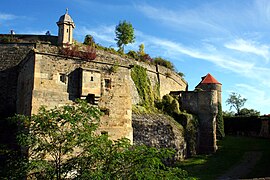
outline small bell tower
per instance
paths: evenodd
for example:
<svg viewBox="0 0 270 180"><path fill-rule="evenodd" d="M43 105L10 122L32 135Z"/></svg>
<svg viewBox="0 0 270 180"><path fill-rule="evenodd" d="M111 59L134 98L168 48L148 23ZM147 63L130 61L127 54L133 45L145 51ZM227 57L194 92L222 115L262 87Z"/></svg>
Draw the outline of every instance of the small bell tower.
<svg viewBox="0 0 270 180"><path fill-rule="evenodd" d="M66 9L66 13L60 17L58 23L57 21L58 29L58 45L71 44L72 44L73 40L73 30L75 27L75 25L72 19L68 13L68 9Z"/></svg>

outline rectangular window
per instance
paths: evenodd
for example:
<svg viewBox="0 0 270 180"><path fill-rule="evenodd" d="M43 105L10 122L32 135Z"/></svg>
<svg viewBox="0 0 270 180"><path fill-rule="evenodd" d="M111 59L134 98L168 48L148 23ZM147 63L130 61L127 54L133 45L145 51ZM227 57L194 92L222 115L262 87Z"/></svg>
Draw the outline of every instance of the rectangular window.
<svg viewBox="0 0 270 180"><path fill-rule="evenodd" d="M111 87L111 79L104 79L105 83L105 88L106 88L110 89Z"/></svg>
<svg viewBox="0 0 270 180"><path fill-rule="evenodd" d="M67 75L62 73L58 74L60 75L60 82L65 83L66 83L67 77Z"/></svg>

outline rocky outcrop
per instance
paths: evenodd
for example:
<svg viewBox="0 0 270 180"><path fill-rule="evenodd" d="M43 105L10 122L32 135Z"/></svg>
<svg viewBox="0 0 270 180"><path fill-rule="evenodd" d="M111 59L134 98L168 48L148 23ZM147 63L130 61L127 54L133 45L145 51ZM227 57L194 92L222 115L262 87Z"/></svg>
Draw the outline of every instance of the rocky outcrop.
<svg viewBox="0 0 270 180"><path fill-rule="evenodd" d="M161 114L134 114L133 112L132 117L133 137L133 141L135 145L144 144L148 146L151 146L159 148L171 148L175 149L177 153L176 158L179 159L183 159L186 155L186 143L184 137L184 128L178 123L174 121L174 119L169 116Z"/></svg>

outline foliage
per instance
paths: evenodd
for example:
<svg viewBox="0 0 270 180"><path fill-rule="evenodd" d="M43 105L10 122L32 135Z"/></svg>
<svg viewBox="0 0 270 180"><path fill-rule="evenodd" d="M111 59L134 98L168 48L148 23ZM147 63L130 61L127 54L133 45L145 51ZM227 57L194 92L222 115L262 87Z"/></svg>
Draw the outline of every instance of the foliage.
<svg viewBox="0 0 270 180"><path fill-rule="evenodd" d="M183 78L184 76L185 78L185 74L181 72L177 72L178 75Z"/></svg>
<svg viewBox="0 0 270 180"><path fill-rule="evenodd" d="M94 60L96 57L96 51L94 47L88 46L79 47L79 45L70 45L66 44L63 48L60 49L60 54L67 56L83 58L84 59L90 60Z"/></svg>
<svg viewBox="0 0 270 180"><path fill-rule="evenodd" d="M175 70L174 65L169 61L160 57L156 57L155 59L154 57L154 63L165 67L171 70Z"/></svg>
<svg viewBox="0 0 270 180"><path fill-rule="evenodd" d="M140 44L139 46L139 50L138 53L140 56L144 56L145 54L145 48L144 44Z"/></svg>
<svg viewBox="0 0 270 180"><path fill-rule="evenodd" d="M216 123L216 133L217 139L221 139L225 137L224 128L224 124L222 110L222 106L220 102L218 104L218 111Z"/></svg>
<svg viewBox="0 0 270 180"><path fill-rule="evenodd" d="M131 23L130 23L125 20L122 23L121 20L117 26L116 26L115 30L116 36L115 40L117 41L117 45L122 52L124 52L124 46L130 43L136 42L135 41L134 28L133 28Z"/></svg>
<svg viewBox="0 0 270 180"><path fill-rule="evenodd" d="M154 94L152 90L150 81L148 77L147 76L146 69L140 66L136 65L132 68L131 75L132 79L134 82L142 102L141 101L141 105L142 105L149 108L154 107Z"/></svg>
<svg viewBox="0 0 270 180"><path fill-rule="evenodd" d="M260 112L253 109L250 109L244 108L240 110L239 115L240 116L260 116Z"/></svg>
<svg viewBox="0 0 270 180"><path fill-rule="evenodd" d="M223 111L222 115L223 113L223 117L231 117L235 116L235 113L231 111Z"/></svg>
<svg viewBox="0 0 270 180"><path fill-rule="evenodd" d="M226 104L229 105L230 105L230 111L233 107L236 110L237 114L240 114L240 111L241 109L244 105L247 100L246 98L242 98L241 95L234 92L230 94L228 99L226 100Z"/></svg>
<svg viewBox="0 0 270 180"><path fill-rule="evenodd" d="M132 146L126 138L115 141L110 140L107 135L98 135L96 131L99 125L100 110L90 105L83 101L79 101L76 105L68 105L58 108L46 110L43 106L37 115L33 115L31 118L25 116L17 115L11 119L18 122L20 126L20 130L18 134L18 139L21 146L28 149L28 157L19 159L10 166L10 172L5 179L20 179L24 176L29 179L110 179L180 179L187 178L187 173L179 168L168 167L162 161L173 156L175 152L169 149L161 149L151 148L144 146Z"/></svg>
<svg viewBox="0 0 270 180"><path fill-rule="evenodd" d="M128 56L138 61L140 57L139 56L137 52L132 50L130 50L127 54Z"/></svg>
<svg viewBox="0 0 270 180"><path fill-rule="evenodd" d="M145 55L140 55L139 58L140 61L145 62L150 64L154 61L153 60L150 56L149 54L143 54Z"/></svg>
<svg viewBox="0 0 270 180"><path fill-rule="evenodd" d="M198 127L198 120L196 116L189 114L185 112L181 112L178 100L172 96L168 94L164 96L163 95L162 101L157 103L156 106L164 112L171 116L179 123L183 126L185 131L184 136L187 143L187 157L195 155L197 151Z"/></svg>
<svg viewBox="0 0 270 180"><path fill-rule="evenodd" d="M92 47L95 47L95 41L93 37L94 36L89 35L86 35L84 41L84 43L82 44L88 45Z"/></svg>

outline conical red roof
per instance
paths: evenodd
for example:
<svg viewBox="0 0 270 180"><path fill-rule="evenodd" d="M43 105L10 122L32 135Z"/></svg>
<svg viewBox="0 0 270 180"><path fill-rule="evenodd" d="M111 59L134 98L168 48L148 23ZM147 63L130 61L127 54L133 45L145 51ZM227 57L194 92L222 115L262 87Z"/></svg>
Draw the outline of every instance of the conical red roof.
<svg viewBox="0 0 270 180"><path fill-rule="evenodd" d="M202 82L201 80L200 84L222 84L218 82L212 75L208 73L206 76L202 77Z"/></svg>

